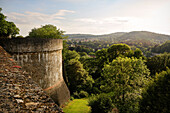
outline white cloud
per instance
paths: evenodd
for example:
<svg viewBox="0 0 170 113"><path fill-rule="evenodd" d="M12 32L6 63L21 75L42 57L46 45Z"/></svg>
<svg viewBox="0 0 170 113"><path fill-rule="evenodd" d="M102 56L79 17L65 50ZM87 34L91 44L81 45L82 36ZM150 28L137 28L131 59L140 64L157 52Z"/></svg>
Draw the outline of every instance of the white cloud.
<svg viewBox="0 0 170 113"><path fill-rule="evenodd" d="M105 18L100 18L96 19L92 18L83 18L75 19L75 21L77 21L85 23L100 24L114 24L127 23L133 20L137 20L137 18L127 17L109 17Z"/></svg>
<svg viewBox="0 0 170 113"><path fill-rule="evenodd" d="M19 27L21 31L20 33L25 36L26 35L27 35L30 30L35 27L39 27L40 25L49 24L59 24L61 20L67 19L64 17L69 13L75 13L75 11L69 10L60 10L56 13L52 14L47 14L36 12L31 12L27 11L24 13L20 13L12 12L7 14L8 20L12 21Z"/></svg>
<svg viewBox="0 0 170 113"><path fill-rule="evenodd" d="M37 22L40 23L46 22L46 23L50 22L50 23L52 22L57 23L59 19L65 19L64 16L68 13L75 13L75 11L67 10L58 10L60 11L54 14L49 15L51 14L45 14L37 12L30 12L28 11L23 14L22 13L18 13L14 12L7 14L8 18L11 20L12 20L18 24L29 24Z"/></svg>
<svg viewBox="0 0 170 113"><path fill-rule="evenodd" d="M67 2L77 2L75 3L80 2L84 2L91 1L95 1L93 0L51 0L57 2L61 1L64 2L62 1Z"/></svg>

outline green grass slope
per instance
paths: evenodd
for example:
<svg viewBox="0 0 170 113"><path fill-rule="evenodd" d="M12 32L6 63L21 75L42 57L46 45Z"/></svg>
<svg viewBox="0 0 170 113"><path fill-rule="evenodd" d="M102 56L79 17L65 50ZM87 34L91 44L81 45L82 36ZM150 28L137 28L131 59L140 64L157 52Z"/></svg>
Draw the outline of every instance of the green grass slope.
<svg viewBox="0 0 170 113"><path fill-rule="evenodd" d="M89 106L88 105L88 99L75 99L69 103L68 104L68 105L63 108L64 113L90 113L90 111L91 111Z"/></svg>

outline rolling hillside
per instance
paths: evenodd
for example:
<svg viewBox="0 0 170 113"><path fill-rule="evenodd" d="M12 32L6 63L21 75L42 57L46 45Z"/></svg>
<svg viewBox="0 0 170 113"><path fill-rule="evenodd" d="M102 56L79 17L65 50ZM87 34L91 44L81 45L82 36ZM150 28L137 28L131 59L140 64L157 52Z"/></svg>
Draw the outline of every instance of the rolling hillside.
<svg viewBox="0 0 170 113"><path fill-rule="evenodd" d="M69 37L69 39L95 39L106 40L111 39L117 41L133 40L147 40L156 42L161 43L166 42L164 41L170 40L170 35L167 35L161 34L145 31L134 31L130 32L119 32L110 34L100 35L84 34L67 34L65 35Z"/></svg>

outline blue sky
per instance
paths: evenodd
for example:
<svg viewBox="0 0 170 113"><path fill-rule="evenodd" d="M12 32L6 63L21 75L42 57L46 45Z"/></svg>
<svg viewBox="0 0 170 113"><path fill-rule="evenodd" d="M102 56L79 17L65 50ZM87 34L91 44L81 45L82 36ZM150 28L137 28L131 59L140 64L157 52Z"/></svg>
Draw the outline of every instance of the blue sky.
<svg viewBox="0 0 170 113"><path fill-rule="evenodd" d="M160 33L165 34L170 34L170 0L0 0L0 7L2 7L2 12L8 17L7 20L14 22L20 30L20 34L26 36L30 32L32 28L36 27L36 28L46 24L52 24L63 30L67 33L104 34L118 32L142 31L148 31Z"/></svg>

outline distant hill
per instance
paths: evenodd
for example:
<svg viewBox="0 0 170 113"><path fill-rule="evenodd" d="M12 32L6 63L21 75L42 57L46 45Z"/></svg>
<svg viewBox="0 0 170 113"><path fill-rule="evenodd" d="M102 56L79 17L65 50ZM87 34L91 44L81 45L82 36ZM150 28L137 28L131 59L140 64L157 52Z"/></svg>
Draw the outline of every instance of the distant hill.
<svg viewBox="0 0 170 113"><path fill-rule="evenodd" d="M117 32L115 33L109 34L99 35L85 34L65 34L65 36L69 36L67 37L74 39L87 38L116 38L121 36L127 32Z"/></svg>
<svg viewBox="0 0 170 113"><path fill-rule="evenodd" d="M65 35L69 37L69 39L102 39L100 40L114 39L116 41L134 40L147 40L156 42L161 43L166 42L164 41L170 40L170 35L167 35L161 34L145 31L134 31L130 32L119 32L110 34L100 35L84 34L67 34Z"/></svg>

